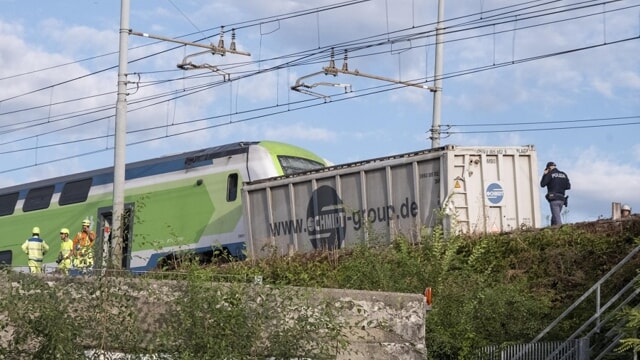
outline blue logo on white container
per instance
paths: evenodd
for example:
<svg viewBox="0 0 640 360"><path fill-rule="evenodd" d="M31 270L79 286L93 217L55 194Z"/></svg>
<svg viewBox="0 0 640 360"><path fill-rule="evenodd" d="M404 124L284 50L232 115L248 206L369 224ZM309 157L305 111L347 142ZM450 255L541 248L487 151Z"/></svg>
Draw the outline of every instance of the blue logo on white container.
<svg viewBox="0 0 640 360"><path fill-rule="evenodd" d="M491 203L495 205L499 204L503 199L504 197L504 191L502 187L499 183L492 183L487 186L486 193L487 200Z"/></svg>

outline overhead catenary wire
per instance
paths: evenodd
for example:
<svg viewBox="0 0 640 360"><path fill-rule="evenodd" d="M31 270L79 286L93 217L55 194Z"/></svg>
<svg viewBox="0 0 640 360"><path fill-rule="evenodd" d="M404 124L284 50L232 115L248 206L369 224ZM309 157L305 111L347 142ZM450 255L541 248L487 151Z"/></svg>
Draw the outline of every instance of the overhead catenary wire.
<svg viewBox="0 0 640 360"><path fill-rule="evenodd" d="M334 48L339 50L343 47L348 50L352 54L359 50L376 47L395 42L415 40L426 37L433 36L435 30L430 30L411 35L402 35L375 43L368 44L364 43L360 45L354 41L345 43L328 45L321 49L327 50ZM74 78L64 82L60 82L37 89L18 95L8 98L0 100L0 103L3 102L40 91L49 89L50 87L59 86L63 84L81 79L89 76L98 74L109 70L113 70L116 66L112 66L91 73L83 76ZM456 31L450 30L456 27L455 25L449 26L445 29L445 35L449 36L455 32L472 30L495 25L495 23L479 26ZM183 46L177 46L172 48L150 54L146 56L134 59L129 61L131 64L181 47ZM226 71L229 71L232 67L246 65L253 63L248 61L243 63L234 63L222 68ZM482 34L453 40L445 40L445 43L455 41L465 40L489 35L491 34ZM287 63L286 66L297 66L311 63L308 58L305 62L296 61ZM328 53L314 50L314 53L322 55L317 61L320 61L328 59ZM597 2L599 3L589 5L589 7L594 7L606 3L617 2L621 0L609 0ZM284 59L286 57L277 57L274 58L262 60L262 62ZM544 25L575 19L575 17L568 19L555 21L542 24ZM418 28L422 28L426 26L430 26L434 23L430 23L419 26ZM574 10L574 8L563 9L562 12L566 12ZM599 15L601 12L593 14L580 16L580 17ZM506 30L501 32L522 30L520 27L512 30ZM618 11L618 9L612 9L605 11L607 12ZM521 14L520 21L528 19L521 16L526 14ZM406 30L406 29L394 31L393 33L398 33ZM289 57L296 56L296 54L292 54L290 55L284 55ZM373 37L381 37L386 35L382 34ZM164 70L167 71L181 71L176 69L171 70ZM640 5L630 6L629 8L640 6ZM385 53L382 52L375 53L371 55ZM366 0L356 1L355 3L362 2ZM467 15L459 18L465 18L470 15ZM508 22L514 21L512 19L505 22ZM140 74L144 74L147 72L140 72ZM158 73L156 71L148 73ZM353 54L351 58L355 58ZM180 78L180 80L184 80L184 78ZM445 20L448 22L452 20ZM586 7L582 6L581 9ZM80 60L85 61L86 59ZM353 2L345 2L349 3Z"/></svg>
<svg viewBox="0 0 640 360"><path fill-rule="evenodd" d="M254 116L239 120L199 128L147 140L133 142L127 145L134 145L169 137L178 136L190 133L206 130L217 127L230 125L288 112L322 105L322 103L317 103L294 109L289 108L287 110L274 112L264 115ZM446 135L469 133L481 133L519 131L542 131L555 130L580 129L598 127L602 127L625 126L638 124L638 122L627 122L625 123L594 125L581 125L570 127L560 127L514 130L510 130L466 131L468 132L443 130L441 134ZM182 125L210 120L217 118L222 118L232 115L248 114L280 107L284 105L277 105L263 108L210 117L199 118L194 120L177 123L175 126ZM373 88L378 90L344 98L335 100L336 101L343 101L357 97L362 97L403 88L403 86L396 86L384 85ZM571 120L568 122L584 122L601 121L607 119L613 119L617 120L622 119L635 118L639 116L632 116L630 117L616 117L596 119ZM166 127L166 125L126 132L132 134ZM108 135L88 138L79 141L88 141L113 136ZM23 141L30 138L36 138L38 135L32 135L15 141ZM2 154L25 151L21 149L4 152L0 152ZM313 102L314 98L296 102L299 103ZM473 70L476 72L489 70L489 68L484 68ZM500 65L495 65L492 67L510 65L510 63ZM564 121L561 120L548 123L559 123ZM52 144L49 146L58 146L63 144ZM539 57L535 57L527 60L531 61ZM102 120L110 117L105 117L97 120ZM84 125L94 121L90 121L81 125ZM448 127L457 125L443 125ZM461 76L460 73L454 76ZM292 102L286 105L291 106ZM558 54L552 54L551 56L555 56ZM68 130L66 128L59 131ZM585 49L581 48L576 51ZM142 109L138 108L133 111ZM41 145L40 148L46 147ZM503 126L506 124L499 124Z"/></svg>
<svg viewBox="0 0 640 360"><path fill-rule="evenodd" d="M281 68L293 66L300 66L302 63L298 61L294 62L290 62L283 64L279 67L270 70L270 71ZM323 57L318 57L318 60L314 61L305 61L304 64L321 63L321 60L326 60L326 55L321 56ZM483 36L487 36L487 34L480 34L482 35L477 35L454 40L449 41L459 41ZM352 56L352 58L371 56L378 54L385 53L386 51L379 52L356 56ZM4 113L0 113L2 115L10 113L14 113L22 111L26 111L28 109L21 109L17 110L9 111ZM373 47L385 45L385 41L380 43L371 45L367 45ZM154 82L158 84L171 81L172 80L158 80ZM462 71L458 74L469 74L474 73L474 71ZM190 77L184 77L175 78L175 80L183 80ZM555 23L561 21L566 21L566 18L561 20L557 20L549 23ZM113 92L102 94L98 94L95 96L100 96L109 94L113 94ZM54 104L56 105L68 102L69 101L62 101ZM587 15L583 15L580 17L598 15L596 14L589 14ZM356 48L352 48L351 52L359 50ZM617 11L620 9L611 9L610 11ZM512 30L505 30L501 32L514 31ZM46 107L50 105L43 105L39 107ZM79 99L85 99L89 97L84 97ZM195 75L190 78L197 78ZM133 60L137 61L143 58ZM74 101L77 99L69 100L70 101ZM446 78L447 74L443 77ZM534 26L540 26L539 24ZM272 61L274 59L268 59ZM545 24L550 24L548 23L542 23Z"/></svg>
<svg viewBox="0 0 640 360"><path fill-rule="evenodd" d="M502 127L507 126L535 125L546 124L573 123L591 122L604 121L611 121L632 119L639 118L640 115L635 115L633 116L602 117L600 118L588 118L568 120L560 120L538 121L522 122L500 123L482 123L468 124L470 123L462 124L452 125L450 126L465 127L489 127L498 126Z"/></svg>
<svg viewBox="0 0 640 360"><path fill-rule="evenodd" d="M348 48L351 53L361 49L380 46L387 44L383 42L370 44L363 44L360 48L356 47L357 42L349 42L351 43L334 44L324 47L325 51L331 48L339 49L343 45L347 50L347 45L352 44ZM432 36L434 30L430 30L425 32L419 33L410 37L405 36L401 36L394 38L390 38L389 41L407 41L419 39L420 36L425 37ZM615 11L619 11L621 9L612 9L604 11L599 11L596 13L549 22L540 24L535 26L552 24L562 21L566 21L588 16L592 16ZM254 60L242 63L233 63L224 68L227 70L237 66L247 65L255 62ZM447 40L447 42L464 40L478 37L492 35L490 34L481 34L454 40ZM259 61L272 61L297 55L291 54L280 57L262 60ZM602 4L620 1L621 0L609 0L607 1L589 5L589 7L594 7ZM306 62L290 62L286 66L294 66L304 64L310 64L307 60ZM451 30L457 26L453 25L447 27L446 35L450 35L455 32ZM162 52L158 52L147 56L130 61L135 62L159 54ZM466 31L483 27L492 26L496 24L492 23L478 27L464 29L461 31ZM324 53L320 59L327 59L328 54ZM575 8L571 8L560 11L565 12L575 10ZM521 16L525 14L520 14L520 21L528 19ZM157 70L152 72L141 72L141 74L150 73L158 73ZM517 28L509 31L514 31L521 30L524 28ZM628 8L637 7L638 5L627 7ZM180 71L175 69L166 71ZM507 23L514 21L511 18ZM405 30L399 30L395 32L404 31ZM376 35L379 37L384 35ZM424 27L424 24L419 27ZM586 8L584 6L580 8ZM173 49L168 49L168 51Z"/></svg>
<svg viewBox="0 0 640 360"><path fill-rule="evenodd" d="M310 53L316 55L306 56L301 56L297 58L294 56L287 56L293 60L258 72L248 71L237 78L241 79L268 71L275 71L280 69L289 68L293 66L301 66L326 61L326 53L315 51ZM211 83L193 88L193 91L189 90L180 95L172 96L170 92L166 92L167 101L171 101L181 97L188 96L220 85L222 82L215 81ZM136 104L141 105L140 108L150 107L163 102L161 100L162 96L157 94L143 99L136 99ZM497 66L479 68L464 72L444 74L443 78L458 76L493 69L499 67ZM349 45L359 45L364 49L377 47L379 43L369 44L363 43L359 44L356 42ZM144 102L154 99L159 101L144 105ZM404 35L400 35L394 40L402 41ZM278 111L273 113L261 116L260 117L277 115ZM430 36L428 31L418 36ZM153 83L149 83L149 85L162 83L162 80ZM267 108L255 109L256 113ZM229 66L240 66L237 64L232 64ZM230 111L226 116L233 115ZM182 124L189 123L189 121L179 123ZM366 54L361 57L371 56ZM510 64L503 64L504 67ZM132 109L133 112L139 109ZM390 88L386 91L394 90ZM478 28L469 28L473 30ZM202 120L193 120L196 121L204 121ZM182 80L185 78L177 78ZM280 58L285 60L285 57ZM245 63L250 65L250 62ZM77 126L82 126L82 123ZM371 92L373 95L375 92ZM104 118L100 118L102 121Z"/></svg>
<svg viewBox="0 0 640 360"><path fill-rule="evenodd" d="M330 10L363 2L372 1L370 0L354 0L341 3L334 6L330 6L315 8L310 10L294 12L279 16L267 17L245 22L229 24L220 27L232 27L239 28L254 26L256 22L268 20L279 21L294 17L307 15L311 13ZM88 76L96 75L103 72L114 69L116 65L101 69L84 76L70 79L67 81L53 84L14 96L10 98L1 99L0 103L9 100L36 92L48 89L53 86L57 86L71 81L75 81ZM111 52L109 53L95 56L46 68L0 78L2 80L34 73L47 70L80 63L111 55L117 54L117 52ZM144 59L183 47L180 45L142 57L128 61L134 63ZM136 49L163 42L161 41L155 41L149 44L133 47L130 50ZM609 0L590 5L593 7L605 3L616 2L622 0ZM412 27L413 28L421 28L433 26L434 22ZM446 19L446 23L453 20L477 15L477 13L451 19ZM341 44L332 44L324 47L324 49L328 49L332 47L336 48ZM179 36L176 38L187 38L195 33ZM200 41L219 35L215 34L195 41ZM203 30L197 32L209 31L220 28L219 27ZM408 29L397 30L391 33L397 33ZM387 36L385 34L380 34L375 37ZM528 3L534 3L541 0L535 0ZM503 8L509 8L513 6L507 6ZM448 26L449 29L456 26ZM167 71L179 71L175 69ZM573 9L567 9L564 11L569 11ZM497 11L502 8L492 10ZM473 27L466 30L474 29ZM554 0L553 3L559 0ZM433 33L433 30L428 31ZM244 25L240 27L237 25Z"/></svg>
<svg viewBox="0 0 640 360"><path fill-rule="evenodd" d="M151 139L128 144L129 145L135 145L169 137L177 136L222 126L226 126L238 123L276 115L287 112L322 105L321 103L318 103L294 109L289 108L288 110L269 113L264 115L254 116L244 119L231 122L209 126ZM201 118L194 120L181 122L175 125L183 125L222 117L226 117L230 115L239 115L245 113L257 112L280 106L269 106L271 107L260 108L232 114L226 114L218 116ZM383 92L390 91L402 88L402 86L386 86L374 87L382 90L373 91L355 96L350 96L350 98L367 96ZM78 125L73 125L69 127L53 130L52 132L64 131L77 126L81 126L112 117L108 116L97 119L88 121ZM486 71L496 67L511 65L511 61L505 64L501 64L474 70L474 72ZM106 135L77 140L80 141L88 141L103 138L108 138L114 135ZM635 122L627 123L600 125L603 127L620 126L635 125ZM153 128L149 128L126 132L131 134L165 127L165 125ZM558 130L576 128L588 128L597 126L575 126L577 127L549 128ZM40 135L31 135L11 142L18 142L30 139L36 138ZM466 132L443 131L443 135L461 134ZM27 150L20 149L6 152L0 154L20 152ZM308 99L297 103L313 102L313 99ZM64 143L52 144L49 146L58 146ZM348 100L348 98L343 98L335 101L341 101ZM35 148L44 148L48 146L41 145ZM506 131L483 131L486 132L507 132ZM23 169L21 168L9 169L8 171ZM539 58L538 57L527 60L531 61ZM537 129L541 131L545 131L548 129ZM198 90L199 91L207 90L206 88ZM143 108L138 108L131 111L139 110ZM106 151L110 148L106 148L101 151ZM531 129L526 131L535 131L535 129ZM58 160L68 159L65 157ZM461 76L460 73L454 76ZM584 50L585 49L579 49L575 51ZM39 165L44 164L40 161ZM557 54L547 55L554 56ZM73 155L80 156L83 154ZM446 125L449 126L456 126L454 125ZM95 152L90 153L95 155Z"/></svg>
<svg viewBox="0 0 640 360"><path fill-rule="evenodd" d="M443 76L443 80L461 76L490 70L498 68L542 59L595 48L638 39L639 37L630 37L632 38L622 39L618 41L609 43L577 48L543 55L526 58L515 61L509 61L459 72ZM179 98L195 94L195 93L207 90L216 85L208 84L197 86L189 92L183 92L182 94L174 96L167 100L160 100L154 103L140 106L141 107L134 108L129 111L136 111L163 103L170 100L175 100ZM29 139L36 138L39 134L27 136L10 142L11 143L23 141ZM258 112L272 107L256 108L248 112ZM420 83L420 81L427 82L426 78L421 79L413 79L409 81ZM132 105L144 103L147 100L131 101ZM50 131L48 133L67 130L73 126ZM395 90L402 87L387 87L387 91ZM192 122L199 122L210 118L196 119ZM193 121L183 121L178 124L186 124ZM265 115L260 117L272 116L279 113ZM85 125L95 121L90 121L77 126ZM223 116L235 115L233 113L222 115ZM103 117L97 120L106 119L110 117ZM8 143L0 143L1 146ZM222 80L218 84L224 83ZM197 132L202 130L193 130ZM308 99L311 101L316 99Z"/></svg>
<svg viewBox="0 0 640 360"><path fill-rule="evenodd" d="M455 131L443 130L442 133L447 135L464 134L477 134L500 133L527 132L552 131L565 130L585 129L594 128L602 128L615 127L636 125L640 125L640 120L638 121L627 122L611 124L611 123L606 124L590 125L581 125L558 127L560 126L553 127L531 128L509 129L488 130L466 131ZM636 118L640 119L640 115L636 116L630 117L628 118Z"/></svg>
<svg viewBox="0 0 640 360"><path fill-rule="evenodd" d="M370 1L372 0L348 0L336 4L318 7L310 9L292 12L281 15L261 18L245 22L241 22L224 25L218 27L206 29L176 37L177 39L190 37L196 34L216 30L216 33L193 41L198 42L207 40L218 35L220 27L232 28L239 29L254 26L257 22L281 20L307 15L313 13L338 9L344 7ZM7 76L0 78L0 81L33 74L44 71L89 61L108 56L117 55L117 51L103 54L44 68ZM0 103L19 97L27 95L69 82L77 80L84 77L96 75L103 72L114 69L118 66L116 65L101 69L85 75L81 77L69 79L68 81L56 83L8 98L0 99ZM152 56L156 56L168 51L171 51L182 47L182 45L178 45L162 51L155 52L147 56L128 61L130 63L136 62ZM137 49L164 42L162 41L154 41L153 43L133 47L128 50Z"/></svg>
<svg viewBox="0 0 640 360"><path fill-rule="evenodd" d="M126 145L130 146L142 144L176 136L237 124L275 115L282 114L292 111L324 105L321 103L308 99L295 102L299 104L312 103L296 108L290 108L291 104L283 105L275 105L268 108L275 109L285 107L285 109L275 111L265 115L263 114L250 116L231 122L225 122L204 126L194 129L177 132L170 135L159 136L130 142ZM569 130L574 129L603 128L636 125L640 124L640 121L632 122L610 123L594 125L582 125L559 127L552 127L531 129L509 130L467 131L468 132L442 131L443 135L480 133L495 133L521 131L529 132L534 131ZM563 122L584 122L603 121L624 120L640 118L640 113L639 115L604 118L550 121L546 122L548 124L555 124ZM376 93L381 93L401 88L403 86L391 85L377 86L378 89L364 94L360 94L350 97L353 98L363 97ZM194 120L173 125L170 127L175 127L189 123L201 122L214 119L226 118L229 115L223 114L221 115L199 118ZM127 134L133 134L166 128L167 127L163 125L154 127L128 131ZM73 155L44 162L38 162L39 165L70 159L80 155ZM82 141L88 141L111 137L113 135L102 135L85 139ZM0 173L5 173L30 167L30 165L0 171ZM88 155L96 154L101 152L108 151L111 147L106 148L89 152ZM58 143L39 147L42 148L64 145L64 143ZM237 115L254 113L256 110L246 110ZM14 151L0 152L0 154L5 154L18 152L24 150L12 150ZM344 101L349 100L349 98L342 98L335 101Z"/></svg>

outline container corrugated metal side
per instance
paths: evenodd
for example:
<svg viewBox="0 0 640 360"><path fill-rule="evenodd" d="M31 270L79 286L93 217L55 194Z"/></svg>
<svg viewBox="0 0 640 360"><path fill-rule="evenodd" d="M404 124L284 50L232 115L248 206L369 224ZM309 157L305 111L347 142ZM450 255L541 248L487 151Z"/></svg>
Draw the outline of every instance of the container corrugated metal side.
<svg viewBox="0 0 640 360"><path fill-rule="evenodd" d="M520 228L539 227L540 221L539 194L536 153L534 146L506 147L463 147L451 145L444 147L335 166L309 173L269 179L244 184L242 191L247 234L246 241L250 257L263 257L275 250L281 254L310 251L321 248L330 249L346 247L360 242L383 243L401 234L412 241L419 242L422 234L441 224L447 232L473 233L504 232Z"/></svg>

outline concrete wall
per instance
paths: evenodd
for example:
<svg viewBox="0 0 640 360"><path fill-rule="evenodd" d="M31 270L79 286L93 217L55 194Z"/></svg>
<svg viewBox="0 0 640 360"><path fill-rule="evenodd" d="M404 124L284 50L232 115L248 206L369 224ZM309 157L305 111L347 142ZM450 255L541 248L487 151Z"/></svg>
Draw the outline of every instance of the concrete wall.
<svg viewBox="0 0 640 360"><path fill-rule="evenodd" d="M343 307L342 317L350 326L347 339L349 346L345 352L336 355L336 359L365 360L400 359L414 360L426 358L425 339L425 316L426 306L423 295L336 289L304 289L312 298L335 301L351 305ZM177 281L139 280L135 279L114 279L117 283L112 288L135 299L136 312L143 315L139 325L143 328L148 329L149 339L153 339L153 330L163 319L163 314L168 310L170 301L175 298L181 287L181 282ZM24 274L23 276L38 276L52 287L63 286L67 289L73 288L74 297L83 298L96 296L88 293L90 286L83 286L83 283L93 281L91 277L62 278L54 275L36 275ZM10 279L3 273L0 277L0 296L8 296L11 292L9 288L15 289L21 287L20 280ZM11 340L12 332L10 327L0 335L0 342L5 343ZM0 321L6 320L6 314L0 313ZM265 286L252 284L247 286Z"/></svg>
<svg viewBox="0 0 640 360"><path fill-rule="evenodd" d="M350 345L349 350L353 353L339 354L336 359L368 359L372 360L393 359L426 359L425 338L425 301L423 295L336 289L320 289L317 295L343 301L351 301L359 305L359 309L364 310L360 313L355 309L344 315L348 317L358 331L349 339Z"/></svg>

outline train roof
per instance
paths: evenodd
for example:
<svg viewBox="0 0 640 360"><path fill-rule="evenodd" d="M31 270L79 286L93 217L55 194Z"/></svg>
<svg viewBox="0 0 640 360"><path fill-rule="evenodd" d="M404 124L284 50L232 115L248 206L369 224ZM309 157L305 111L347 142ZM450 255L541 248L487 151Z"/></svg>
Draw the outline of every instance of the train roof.
<svg viewBox="0 0 640 360"><path fill-rule="evenodd" d="M125 166L125 178L128 179L133 177L142 170L148 175L150 169L155 168L152 172L163 172L174 171L194 167L200 162L248 152L249 147L253 145L259 144L259 141L243 141L191 151L169 155L128 163ZM70 181L76 179L98 177L113 173L113 166L81 172L77 172L67 175L44 179L32 182L14 185L0 189L0 194L10 193L27 188L35 188L46 185ZM155 165L163 165L159 167Z"/></svg>
<svg viewBox="0 0 640 360"><path fill-rule="evenodd" d="M292 178L314 174L319 174L331 172L335 170L339 170L378 163L383 163L392 160L404 158L411 158L426 154L437 153L442 153L452 151L462 151L472 149L480 153L485 149L526 149L529 151L535 151L535 145L507 146L463 146L452 144L447 144L439 147L424 149L397 154L345 163L335 164L321 168L303 171L298 173L286 175L281 175L274 177L250 181L249 184L259 184L287 178Z"/></svg>

